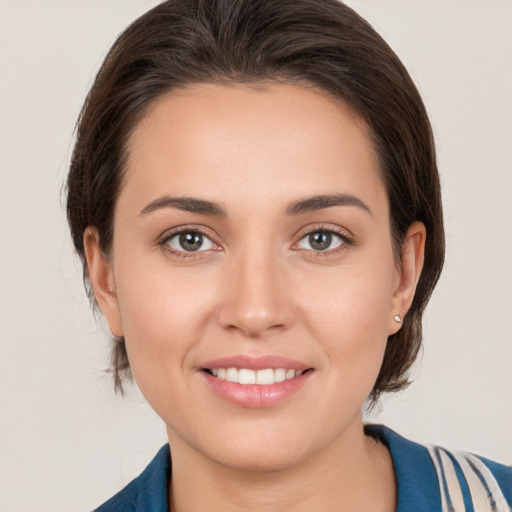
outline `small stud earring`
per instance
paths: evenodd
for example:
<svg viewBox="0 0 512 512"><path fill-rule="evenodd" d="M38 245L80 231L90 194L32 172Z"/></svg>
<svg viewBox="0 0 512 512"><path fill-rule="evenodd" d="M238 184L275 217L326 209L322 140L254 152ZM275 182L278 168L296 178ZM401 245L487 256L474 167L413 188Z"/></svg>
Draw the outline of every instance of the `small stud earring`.
<svg viewBox="0 0 512 512"><path fill-rule="evenodd" d="M394 319L397 323L401 323L402 319L400 315L396 315L393 317Z"/></svg>

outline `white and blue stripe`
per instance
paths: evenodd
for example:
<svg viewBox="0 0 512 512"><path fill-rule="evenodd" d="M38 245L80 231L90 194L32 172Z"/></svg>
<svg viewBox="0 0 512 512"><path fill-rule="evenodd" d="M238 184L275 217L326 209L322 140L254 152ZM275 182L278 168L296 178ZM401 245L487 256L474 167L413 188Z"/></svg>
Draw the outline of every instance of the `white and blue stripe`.
<svg viewBox="0 0 512 512"><path fill-rule="evenodd" d="M442 448L429 446L428 451L436 470L441 498L442 512L512 512L512 508L508 503L497 480L483 459L471 454L459 452L450 452Z"/></svg>

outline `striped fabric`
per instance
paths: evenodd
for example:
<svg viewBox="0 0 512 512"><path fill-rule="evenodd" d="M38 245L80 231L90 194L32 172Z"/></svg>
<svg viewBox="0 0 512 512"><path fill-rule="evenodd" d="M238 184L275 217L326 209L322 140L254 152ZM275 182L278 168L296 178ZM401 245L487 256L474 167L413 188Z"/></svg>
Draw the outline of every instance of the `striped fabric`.
<svg viewBox="0 0 512 512"><path fill-rule="evenodd" d="M441 497L442 512L512 512L512 507L508 504L502 491L495 477L483 460L473 454L452 452L439 447L428 446L427 448L436 470Z"/></svg>

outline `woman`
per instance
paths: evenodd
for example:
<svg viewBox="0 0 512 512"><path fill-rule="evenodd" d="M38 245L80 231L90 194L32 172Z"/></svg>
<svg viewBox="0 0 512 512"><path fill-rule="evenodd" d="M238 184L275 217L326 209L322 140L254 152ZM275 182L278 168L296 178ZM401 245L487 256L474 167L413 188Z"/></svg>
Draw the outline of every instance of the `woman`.
<svg viewBox="0 0 512 512"><path fill-rule="evenodd" d="M440 191L431 129L422 101L402 64L375 31L349 8L333 0L269 1L177 1L164 2L137 20L121 35L104 62L82 111L68 182L68 216L75 246L84 264L84 277L115 338L113 362L116 389L122 389L123 378L132 373L145 398L165 422L170 445L163 448L142 475L98 510L203 510L209 508L274 510L509 510L512 503L512 470L493 462L411 443L384 427L363 425L361 411L367 399L374 404L382 393L402 389L421 342L421 316L443 266L444 244Z"/></svg>

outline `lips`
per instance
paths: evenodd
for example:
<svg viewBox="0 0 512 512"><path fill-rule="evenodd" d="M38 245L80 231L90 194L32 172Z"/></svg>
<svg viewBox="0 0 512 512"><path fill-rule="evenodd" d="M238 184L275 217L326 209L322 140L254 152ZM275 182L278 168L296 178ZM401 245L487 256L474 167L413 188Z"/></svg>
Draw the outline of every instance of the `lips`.
<svg viewBox="0 0 512 512"><path fill-rule="evenodd" d="M200 370L206 382L215 393L225 400L238 406L252 408L269 407L278 403L292 395L304 386L313 372L313 368L294 360L277 356L265 356L256 358L242 355L234 357L225 358L205 363Z"/></svg>

